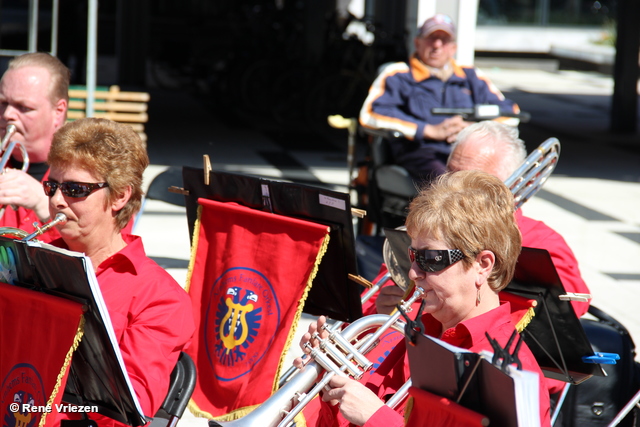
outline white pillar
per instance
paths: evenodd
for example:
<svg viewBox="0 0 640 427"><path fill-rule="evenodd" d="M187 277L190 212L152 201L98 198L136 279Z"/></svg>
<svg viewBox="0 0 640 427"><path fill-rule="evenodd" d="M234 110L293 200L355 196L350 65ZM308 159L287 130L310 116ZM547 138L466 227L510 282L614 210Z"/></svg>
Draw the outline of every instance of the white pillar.
<svg viewBox="0 0 640 427"><path fill-rule="evenodd" d="M88 0L87 31L87 41L86 78L86 88L87 92L86 107L86 117L94 117L94 106L97 75L97 40L98 6L98 0Z"/></svg>
<svg viewBox="0 0 640 427"><path fill-rule="evenodd" d="M477 13L479 0L438 0L436 9L436 13L443 13L451 16L456 24L457 32L457 41L458 45L457 50L456 61L462 65L473 65L474 61L475 41L475 36L477 17Z"/></svg>
<svg viewBox="0 0 640 427"><path fill-rule="evenodd" d="M413 36L417 33L417 29L423 24L425 20L433 16L437 13L437 0L417 0L418 4L416 26L416 31L412 32Z"/></svg>
<svg viewBox="0 0 640 427"><path fill-rule="evenodd" d="M406 43L407 43L407 51L411 54L414 50L414 39L417 33L418 29L424 22L428 18L436 14L436 0L406 0L406 15L405 28L408 35Z"/></svg>

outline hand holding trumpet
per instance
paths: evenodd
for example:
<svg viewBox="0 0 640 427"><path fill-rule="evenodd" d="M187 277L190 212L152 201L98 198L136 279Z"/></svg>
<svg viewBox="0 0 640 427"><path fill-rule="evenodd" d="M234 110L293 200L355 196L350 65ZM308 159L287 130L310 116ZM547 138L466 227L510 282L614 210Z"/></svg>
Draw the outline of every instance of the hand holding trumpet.
<svg viewBox="0 0 640 427"><path fill-rule="evenodd" d="M47 199L44 195L41 183L26 173L29 166L29 157L27 152L23 145L16 141L10 140L16 131L16 126L10 123L6 128L4 136L0 145L1 154L0 165L0 201L1 211L3 215L6 206L10 205L15 208L22 207L34 211L41 221L47 220L49 216ZM23 166L21 170L7 168L13 151L16 147L21 150L23 159Z"/></svg>
<svg viewBox="0 0 640 427"><path fill-rule="evenodd" d="M385 286L381 288L375 302L377 313L382 314L391 314L395 311L397 306L406 296L406 291L396 285L389 286Z"/></svg>
<svg viewBox="0 0 640 427"><path fill-rule="evenodd" d="M49 219L48 202L43 190L41 183L23 171L9 168L0 175L0 205L6 207L10 205L27 209L33 210L41 221Z"/></svg>
<svg viewBox="0 0 640 427"><path fill-rule="evenodd" d="M331 404L332 406L339 405L340 412L347 421L356 425L364 425L367 421L384 403L378 398L374 392L361 383L351 378L344 376L334 375L326 386L322 395L322 400ZM323 328L327 320L325 316L320 316L317 321L310 324L308 332L303 335L300 342L301 347L306 354L310 353L310 347L316 347L320 345L320 339L325 339L330 334L327 330ZM304 359L300 358L296 358L293 363L298 368L304 367Z"/></svg>

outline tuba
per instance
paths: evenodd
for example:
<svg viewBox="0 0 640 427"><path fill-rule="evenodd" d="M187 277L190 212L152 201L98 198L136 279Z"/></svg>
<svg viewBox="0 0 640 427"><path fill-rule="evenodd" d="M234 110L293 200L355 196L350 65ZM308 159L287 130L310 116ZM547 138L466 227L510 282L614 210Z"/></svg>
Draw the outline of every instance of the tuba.
<svg viewBox="0 0 640 427"><path fill-rule="evenodd" d="M401 308L391 315L375 314L358 319L343 330L338 331L342 323L338 322L333 326L323 325L330 333L328 338L322 340L319 347L311 349L311 360L301 370L286 373L280 383L281 387L261 405L246 416L233 421L209 421L209 427L287 427L312 399L318 395L334 375L349 375L357 380L370 366L364 355L375 346L378 339L386 331L390 329L405 333L405 324L400 318L403 312L410 311L412 304L423 296L424 291L409 280L403 270L401 256L407 256L405 251L400 254L392 248L387 238L383 248L383 256L389 272L362 296L363 303L390 278L411 296L400 304ZM550 138L544 142L526 158L523 163L505 182L514 195L516 210L537 192L554 170L559 158L560 144L556 138ZM393 409L406 398L411 382L410 378L385 404ZM378 329L361 341L353 345L349 342L374 328ZM323 375L322 380L316 382Z"/></svg>
<svg viewBox="0 0 640 427"><path fill-rule="evenodd" d="M40 226L36 223L33 224L36 230L31 233L27 233L26 231L13 227L0 227L0 236L23 241L31 241L36 237L46 232L56 225L66 223L67 217L62 213L58 213L53 220Z"/></svg>

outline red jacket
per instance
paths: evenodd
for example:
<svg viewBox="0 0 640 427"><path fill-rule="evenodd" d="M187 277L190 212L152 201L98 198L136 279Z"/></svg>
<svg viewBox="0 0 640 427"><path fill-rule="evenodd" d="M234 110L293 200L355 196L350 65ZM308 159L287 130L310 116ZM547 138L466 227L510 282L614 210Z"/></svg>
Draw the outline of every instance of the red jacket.
<svg viewBox="0 0 640 427"><path fill-rule="evenodd" d="M538 221L525 216L519 209L516 213L516 220L522 235L522 246L534 248L544 249L548 251L564 288L568 292L589 294L591 292L582 278L578 265L578 262L569 246L561 235L541 221ZM572 301L571 303L577 316L580 317L586 313L589 307L589 303Z"/></svg>

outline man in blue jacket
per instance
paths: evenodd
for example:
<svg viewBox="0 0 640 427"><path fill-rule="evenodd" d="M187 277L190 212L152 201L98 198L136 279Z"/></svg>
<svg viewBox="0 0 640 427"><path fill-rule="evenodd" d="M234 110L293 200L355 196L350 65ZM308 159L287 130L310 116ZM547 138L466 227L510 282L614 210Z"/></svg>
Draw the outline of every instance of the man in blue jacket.
<svg viewBox="0 0 640 427"><path fill-rule="evenodd" d="M414 40L415 52L408 61L388 65L373 83L360 113L361 126L377 129L388 129L400 131L406 138L390 142L395 164L405 167L418 184L445 172L447 158L450 152L450 143L454 141L459 131L469 125L461 116L432 115L432 108L471 108L479 104L494 104L500 107L501 112L519 113L518 105L509 100L477 69L458 65L454 59L457 47L455 25L449 16L439 14L426 20ZM517 126L519 119L502 117L498 120Z"/></svg>

